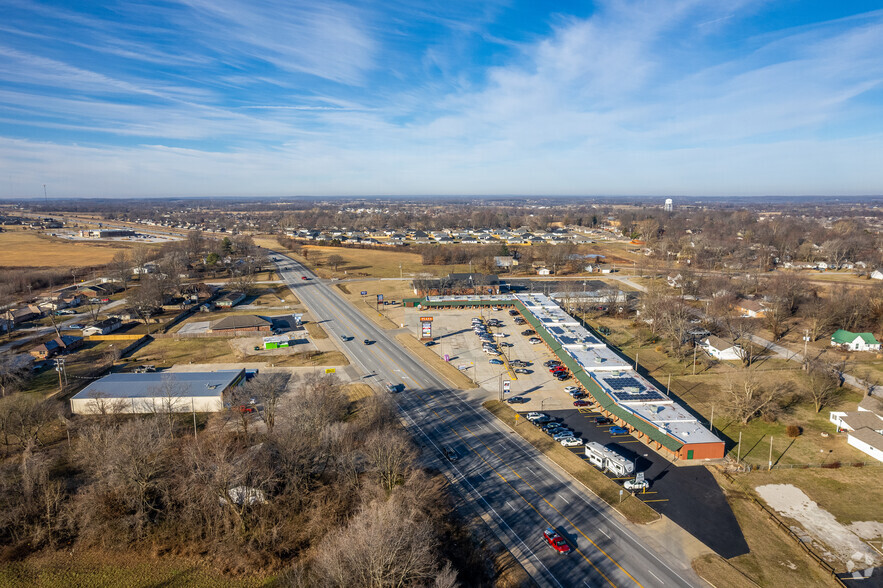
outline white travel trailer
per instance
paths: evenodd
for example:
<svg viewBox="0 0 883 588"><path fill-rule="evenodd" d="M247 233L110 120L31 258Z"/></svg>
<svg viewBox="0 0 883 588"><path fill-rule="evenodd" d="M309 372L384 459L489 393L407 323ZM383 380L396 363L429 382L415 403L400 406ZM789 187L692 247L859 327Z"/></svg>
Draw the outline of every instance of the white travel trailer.
<svg viewBox="0 0 883 588"><path fill-rule="evenodd" d="M634 470L634 463L630 460L617 453L613 450L595 442L590 442L585 445L585 454L590 463L604 471L608 471L618 476L623 476L630 475Z"/></svg>

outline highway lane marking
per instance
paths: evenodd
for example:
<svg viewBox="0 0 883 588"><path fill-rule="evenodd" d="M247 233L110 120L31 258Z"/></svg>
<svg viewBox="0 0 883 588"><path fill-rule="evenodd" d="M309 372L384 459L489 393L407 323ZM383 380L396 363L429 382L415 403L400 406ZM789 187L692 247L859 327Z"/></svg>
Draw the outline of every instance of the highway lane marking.
<svg viewBox="0 0 883 588"><path fill-rule="evenodd" d="M663 583L652 571L648 570L646 571L657 580L660 584L660 585L664 585L664 581Z"/></svg>
<svg viewBox="0 0 883 588"><path fill-rule="evenodd" d="M541 499L561 517L610 561L640 587L645 588L640 583L612 557L582 531L580 527L575 524L547 499L537 489L514 470L514 468L505 461L484 442L476 437L476 439L517 477L523 482ZM583 553L578 547L576 551L582 555L611 585L614 585L611 580L598 569ZM528 502L540 516L547 520L530 502ZM502 479L511 485L502 475L498 473ZM513 486L513 491L521 495ZM464 428L472 433L466 425Z"/></svg>
<svg viewBox="0 0 883 588"><path fill-rule="evenodd" d="M599 527L598 526L598 530L603 534L609 539L610 537L609 535L603 528Z"/></svg>
<svg viewBox="0 0 883 588"><path fill-rule="evenodd" d="M489 511L499 519L500 523L505 526L526 551L529 554L528 559L533 558L560 588L563 587L556 577L539 558L535 553L514 530L487 500L469 481L459 468L452 464L449 464L456 474L454 478L455 481L460 480L471 489L471 491L486 507ZM413 418L405 412L404 415L435 449L440 453L439 447L434 442Z"/></svg>
<svg viewBox="0 0 883 588"><path fill-rule="evenodd" d="M566 502L568 504L570 504L570 500L569 502L563 495L559 494L558 493L559 498L560 498Z"/></svg>

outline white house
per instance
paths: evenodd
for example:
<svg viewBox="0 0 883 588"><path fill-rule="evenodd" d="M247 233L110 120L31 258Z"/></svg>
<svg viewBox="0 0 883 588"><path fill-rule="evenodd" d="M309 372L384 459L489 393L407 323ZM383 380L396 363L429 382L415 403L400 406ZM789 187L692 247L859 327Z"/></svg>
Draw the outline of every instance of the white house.
<svg viewBox="0 0 883 588"><path fill-rule="evenodd" d="M872 279L879 280L883 280L883 268L874 271L870 274L870 278Z"/></svg>
<svg viewBox="0 0 883 588"><path fill-rule="evenodd" d="M744 355L744 350L738 344L712 335L708 337L700 342L700 347L711 356L719 360L741 360Z"/></svg>
<svg viewBox="0 0 883 588"><path fill-rule="evenodd" d="M543 276L552 274L551 273L551 271L547 268L543 267L537 269L537 274Z"/></svg>
<svg viewBox="0 0 883 588"><path fill-rule="evenodd" d="M830 412L829 420L837 426L837 432L845 432L847 436L847 442L861 451L883 462L883 400L872 396L867 396L859 403L857 411L847 412L834 411Z"/></svg>
<svg viewBox="0 0 883 588"><path fill-rule="evenodd" d="M112 317L95 323L84 328L82 332L83 336L106 335L118 329L123 325L120 319Z"/></svg>
<svg viewBox="0 0 883 588"><path fill-rule="evenodd" d="M855 333L847 331L843 329L839 329L832 334L831 339L831 346L845 347L852 351L878 351L882 348L880 342L876 340L872 333Z"/></svg>

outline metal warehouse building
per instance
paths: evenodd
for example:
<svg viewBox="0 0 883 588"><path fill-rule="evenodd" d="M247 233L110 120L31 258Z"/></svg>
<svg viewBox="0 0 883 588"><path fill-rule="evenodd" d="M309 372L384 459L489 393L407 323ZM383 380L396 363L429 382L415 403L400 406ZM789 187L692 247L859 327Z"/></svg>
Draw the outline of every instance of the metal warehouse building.
<svg viewBox="0 0 883 588"><path fill-rule="evenodd" d="M74 414L89 415L115 413L147 414L158 412L218 412L224 409L223 395L230 389L243 383L245 376L245 369L208 372L184 372L118 373L109 375L92 383L71 398L71 409Z"/></svg>

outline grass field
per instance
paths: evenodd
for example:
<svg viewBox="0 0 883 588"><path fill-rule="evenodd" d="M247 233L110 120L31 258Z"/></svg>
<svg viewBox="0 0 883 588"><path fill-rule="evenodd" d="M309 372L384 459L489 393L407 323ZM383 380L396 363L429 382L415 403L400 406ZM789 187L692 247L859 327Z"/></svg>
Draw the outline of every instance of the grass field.
<svg viewBox="0 0 883 588"><path fill-rule="evenodd" d="M821 587L834 585L830 576L767 518L765 514L752 504L742 488L732 484L714 469L710 468L724 491L742 530L751 552L728 560L731 565L760 586L778 588L784 586ZM694 569L715 586L733 586L744 585L738 575L720 565L712 565L705 561L694 562Z"/></svg>
<svg viewBox="0 0 883 588"><path fill-rule="evenodd" d="M80 241L72 241L45 236L35 231L5 231L0 234L0 267L81 267L108 264L117 252L132 249L135 243L117 242L96 243Z"/></svg>
<svg viewBox="0 0 883 588"><path fill-rule="evenodd" d="M123 553L69 555L67 551L34 555L25 560L0 564L0 585L11 588L77 588L81 587L100 588L115 588L119 586L137 588L168 587L208 588L221 585L233 588L250 588L268 585L273 579L252 573L246 577L238 578L225 575L199 562L173 558L161 558Z"/></svg>
<svg viewBox="0 0 883 588"><path fill-rule="evenodd" d="M568 449L563 447L536 428L521 418L519 422L515 421L516 412L504 403L495 400L485 402L483 406L546 456L602 499L634 523L645 524L659 519L659 515L651 508L629 493L620 503L620 486Z"/></svg>

